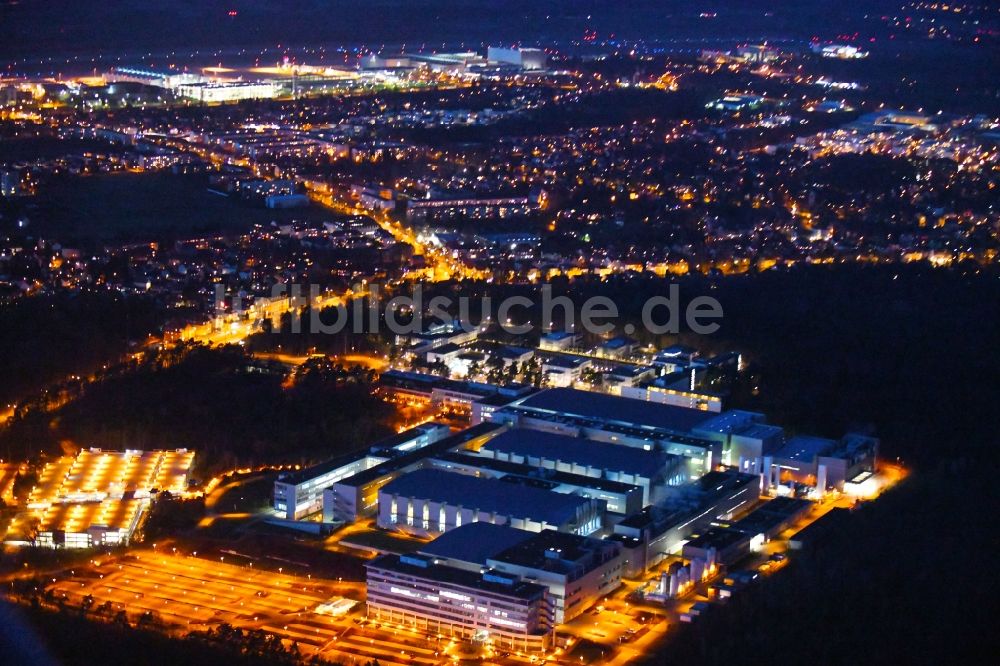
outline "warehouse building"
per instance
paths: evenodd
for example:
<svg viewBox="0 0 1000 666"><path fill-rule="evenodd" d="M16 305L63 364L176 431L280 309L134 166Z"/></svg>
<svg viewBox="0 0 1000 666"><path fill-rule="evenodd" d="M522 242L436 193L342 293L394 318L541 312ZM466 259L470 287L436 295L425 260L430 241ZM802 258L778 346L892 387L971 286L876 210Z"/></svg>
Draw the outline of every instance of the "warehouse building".
<svg viewBox="0 0 1000 666"><path fill-rule="evenodd" d="M712 527L695 536L684 544L682 551L682 556L687 559L698 560L712 564L730 565L738 561L750 553L750 535L737 530L719 527Z"/></svg>
<svg viewBox="0 0 1000 666"><path fill-rule="evenodd" d="M673 496L663 503L650 507L619 522L614 527L615 534L637 541L641 545L622 539L621 543L627 545L627 570L642 571L654 566L671 554L677 554L690 536L709 527L714 522L728 522L752 509L760 499L759 478L755 475L739 473L734 471L713 471L693 482L672 490Z"/></svg>
<svg viewBox="0 0 1000 666"><path fill-rule="evenodd" d="M539 468L609 480L638 486L643 489L643 506L653 502L654 489L662 485L676 485L687 481L689 472L684 458L659 451L652 451L535 430L520 429L506 432L492 439L479 450L479 455L498 460L530 465Z"/></svg>
<svg viewBox="0 0 1000 666"><path fill-rule="evenodd" d="M436 535L472 522L487 522L540 532L543 528L588 535L602 528L606 504L599 500L553 492L543 485L539 487L525 479L490 479L451 473L437 469L420 469L395 479L381 488L378 494L378 525L383 528L400 530L422 536Z"/></svg>
<svg viewBox="0 0 1000 666"><path fill-rule="evenodd" d="M776 487L786 483L800 483L813 486L821 493L831 488L843 491L846 483L864 472L874 472L876 468L879 443L878 439L859 434L851 433L838 440L807 436L796 436L787 440L781 448L770 454L766 453L761 460L759 472L763 475L765 487Z"/></svg>
<svg viewBox="0 0 1000 666"><path fill-rule="evenodd" d="M568 388L553 388L536 393L485 414L484 418L522 428L605 442L652 451L657 450L689 458L690 476L694 477L710 470L720 459L722 448L721 442L693 434L693 429L716 415L711 412Z"/></svg>
<svg viewBox="0 0 1000 666"><path fill-rule="evenodd" d="M481 457L469 452L456 451L440 454L430 460L430 467L447 471L488 478L520 479L558 493L571 494L600 500L606 503L607 514L614 514L619 518L641 510L643 506L643 489L637 485L528 465ZM615 516L609 515L609 520L613 520Z"/></svg>

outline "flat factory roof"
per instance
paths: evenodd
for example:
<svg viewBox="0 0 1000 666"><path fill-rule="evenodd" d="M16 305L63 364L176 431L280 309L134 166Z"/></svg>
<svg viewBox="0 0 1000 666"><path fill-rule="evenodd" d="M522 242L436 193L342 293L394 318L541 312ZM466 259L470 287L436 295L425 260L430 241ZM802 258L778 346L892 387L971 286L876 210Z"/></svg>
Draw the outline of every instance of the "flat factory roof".
<svg viewBox="0 0 1000 666"><path fill-rule="evenodd" d="M458 527L443 534L421 548L420 553L440 558L482 564L499 553L532 537L533 533L525 530L483 522L473 522Z"/></svg>
<svg viewBox="0 0 1000 666"><path fill-rule="evenodd" d="M517 429L502 433L485 444L483 449L526 456L537 457L594 467L599 469L638 475L653 479L661 473L669 457L666 453L649 451L638 448L589 440L528 429Z"/></svg>
<svg viewBox="0 0 1000 666"><path fill-rule="evenodd" d="M736 530L724 528L714 527L703 532L689 541L686 545L695 548L714 548L722 550L738 543L743 540L749 540L748 535Z"/></svg>
<svg viewBox="0 0 1000 666"><path fill-rule="evenodd" d="M502 430L505 426L493 423L485 422L476 425L437 441L419 449L412 450L386 461L343 480L340 483L357 487L378 479L385 475L405 468L427 458L432 457L436 454L456 449L470 441L498 430Z"/></svg>
<svg viewBox="0 0 1000 666"><path fill-rule="evenodd" d="M530 396L518 405L523 409L560 414L662 429L678 432L687 432L715 415L709 412L592 392L566 388L552 388Z"/></svg>
<svg viewBox="0 0 1000 666"><path fill-rule="evenodd" d="M418 556L401 556L393 554L385 554L365 565L369 569L382 569L443 583L448 583L511 597L530 600L543 595L548 588L537 584L521 581L513 581L509 584L487 580L479 573L442 565L437 565Z"/></svg>
<svg viewBox="0 0 1000 666"><path fill-rule="evenodd" d="M804 462L812 462L816 457L824 454L836 448L837 441L818 437L798 435L787 440L783 446L772 454L776 458L780 458Z"/></svg>
<svg viewBox="0 0 1000 666"><path fill-rule="evenodd" d="M555 525L561 524L575 517L577 508L590 503L589 499L495 479L475 477L432 469L421 469L402 476L386 484L380 492L413 498L445 503L456 506L530 519Z"/></svg>
<svg viewBox="0 0 1000 666"><path fill-rule="evenodd" d="M490 558L496 561L534 569L549 571L576 576L581 575L601 563L598 553L603 551L607 543L600 540L552 530L544 530Z"/></svg>
<svg viewBox="0 0 1000 666"><path fill-rule="evenodd" d="M498 460L481 456L471 452L464 453L455 451L435 455L434 460L445 465L459 465L489 470L508 475L504 478L521 478L528 482L538 483L537 487L569 485L622 494L637 490L639 486L622 482L612 481L607 479L535 467L531 465Z"/></svg>

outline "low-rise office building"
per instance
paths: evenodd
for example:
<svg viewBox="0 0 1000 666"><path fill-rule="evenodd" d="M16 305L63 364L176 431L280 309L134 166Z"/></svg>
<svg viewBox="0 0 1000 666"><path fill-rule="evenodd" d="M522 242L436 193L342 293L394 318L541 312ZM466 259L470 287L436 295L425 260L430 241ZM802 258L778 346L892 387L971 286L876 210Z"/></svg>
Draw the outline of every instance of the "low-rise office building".
<svg viewBox="0 0 1000 666"><path fill-rule="evenodd" d="M489 46L487 52L487 63L509 64L524 70L544 70L547 65L547 55L542 49L534 48L508 48Z"/></svg>
<svg viewBox="0 0 1000 666"><path fill-rule="evenodd" d="M619 389L620 396L668 405L718 413L722 411L722 396L701 390L695 390L662 385L658 380L633 386L624 386Z"/></svg>
<svg viewBox="0 0 1000 666"><path fill-rule="evenodd" d="M578 345L579 341L579 336L573 333L562 331L556 331L541 335L538 347L540 351L548 351L559 352L566 351Z"/></svg>
<svg viewBox="0 0 1000 666"><path fill-rule="evenodd" d="M585 357L564 355L547 357L542 360L541 369L547 385L553 387L571 387L581 380L583 371L592 365L591 360Z"/></svg>
<svg viewBox="0 0 1000 666"><path fill-rule="evenodd" d="M467 447L475 448L505 430L506 426L490 423L484 423L412 450L401 452L377 464L337 481L323 491L323 506L324 522L344 521L349 522L375 514L378 503L380 489L393 480L408 473L429 466L429 460L438 454Z"/></svg>
<svg viewBox="0 0 1000 666"><path fill-rule="evenodd" d="M524 397L533 391L532 387L516 384L497 386L480 382L454 380L424 373L390 370L381 375L379 381L380 390L385 396L402 403L414 403L422 405L434 405L455 411L468 413L473 410L476 403L495 396L512 400ZM480 421L473 420L473 426Z"/></svg>
<svg viewBox="0 0 1000 666"><path fill-rule="evenodd" d="M778 497L765 502L739 520L728 526L733 529L748 534L751 538L751 547L757 547L775 537L812 509L814 505L812 501L804 499L785 497Z"/></svg>
<svg viewBox="0 0 1000 666"><path fill-rule="evenodd" d="M651 366L627 364L617 364L610 369L604 372L602 378L603 385L611 394L628 397L627 393L629 389L633 389L646 382L654 379L656 369ZM688 407L685 403L681 406Z"/></svg>
<svg viewBox="0 0 1000 666"><path fill-rule="evenodd" d="M420 548L420 553L434 557L435 561L471 571L487 570L515 576L520 580L541 584L549 589L555 623L567 622L584 612L596 602L620 586L624 565L621 548L618 542L547 530L538 533L486 523L471 523L444 534Z"/></svg>
<svg viewBox="0 0 1000 666"><path fill-rule="evenodd" d="M779 446L784 436L783 430L779 427L767 425L763 414L741 410L728 410L700 424L692 430L693 434L719 442L722 447L721 460L722 464L735 467L744 472L754 473L753 467L755 460L765 452Z"/></svg>
<svg viewBox="0 0 1000 666"><path fill-rule="evenodd" d="M381 556L366 564L368 616L377 620L408 625L427 634L437 634L492 644L496 648L533 652L545 650L551 643L554 620L548 589L542 585L520 580L516 577L492 572L480 573L436 563L432 557L417 555L389 555Z"/></svg>
<svg viewBox="0 0 1000 666"><path fill-rule="evenodd" d="M388 461L394 455L418 449L449 436L451 431L446 425L434 423L420 425L375 444L365 454L351 454L296 471L280 474L274 484L273 503L274 510L289 520L296 520L323 510L323 491L339 481Z"/></svg>

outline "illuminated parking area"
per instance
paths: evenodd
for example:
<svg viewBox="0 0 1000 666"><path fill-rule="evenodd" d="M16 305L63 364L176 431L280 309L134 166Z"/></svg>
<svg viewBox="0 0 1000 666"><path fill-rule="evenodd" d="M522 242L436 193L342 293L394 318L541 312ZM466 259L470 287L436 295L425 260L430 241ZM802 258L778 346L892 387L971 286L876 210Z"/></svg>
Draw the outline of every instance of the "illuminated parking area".
<svg viewBox="0 0 1000 666"><path fill-rule="evenodd" d="M187 475L193 463L194 452L187 450L157 452L163 455L158 464L154 487L160 491L168 491L172 493L180 493L185 491L187 487Z"/></svg>
<svg viewBox="0 0 1000 666"><path fill-rule="evenodd" d="M29 497L29 509L40 507L44 508L49 504L57 500L61 489L74 463L74 457L62 457L47 463L39 474L38 482L32 490Z"/></svg>
<svg viewBox="0 0 1000 666"><path fill-rule="evenodd" d="M0 499L6 504L11 505L15 503L14 494L14 487L18 474L26 470L22 464L8 463L0 462Z"/></svg>
<svg viewBox="0 0 1000 666"><path fill-rule="evenodd" d="M39 475L39 481L30 496L29 504L40 507L55 502L100 501L109 497L121 497L128 492L139 496L147 496L155 490L177 493L186 491L187 477L194 460L194 452L184 449L172 450L108 452L97 449L81 450L76 457L62 457L48 463Z"/></svg>
<svg viewBox="0 0 1000 666"><path fill-rule="evenodd" d="M82 450L76 458L61 488L60 496L66 498L93 498L112 493L116 490L115 486L122 477L129 453L105 453L99 450Z"/></svg>
<svg viewBox="0 0 1000 666"><path fill-rule="evenodd" d="M127 492L137 492L154 487L157 481L157 475L162 452L154 451L150 452L144 452L139 456L132 456L127 463L125 470L125 484L123 490Z"/></svg>
<svg viewBox="0 0 1000 666"><path fill-rule="evenodd" d="M188 474L193 464L194 452L185 449L171 450L109 452L98 449L88 449L79 452L75 457L64 456L48 462L40 472L38 482L30 494L26 512L16 517L9 526L6 542L12 545L32 545L73 548L124 544L130 540L155 491L167 491L177 494L186 491Z"/></svg>
<svg viewBox="0 0 1000 666"><path fill-rule="evenodd" d="M58 503L50 505L42 514L37 525L36 545L51 547L87 547L95 545L117 545L127 541L135 529L147 503L138 499L124 500L106 500L99 502L73 503Z"/></svg>
<svg viewBox="0 0 1000 666"><path fill-rule="evenodd" d="M235 623L264 622L271 616L295 616L315 608L334 595L334 590L322 584L291 576L194 557L161 554L151 551L139 551L123 558L93 567L86 575L53 584L54 589L71 597L77 595L81 598L89 594L102 601L110 601L116 609L138 614L153 610L167 626L192 628L198 625L225 622Z"/></svg>
<svg viewBox="0 0 1000 666"><path fill-rule="evenodd" d="M252 566L231 564L229 557L207 558L146 549L73 569L68 578L56 576L47 588L71 607L81 605L88 596L93 596L92 612L109 619L123 610L132 623L150 610L155 620L167 633L178 634L204 630L225 623L244 629L259 629L282 638L290 646L294 641L305 654L322 653L323 657L343 661L378 658L380 664L440 664L439 647L416 635L389 627L384 630L360 627L356 621L363 615L364 585L359 582L345 582L257 569Z"/></svg>

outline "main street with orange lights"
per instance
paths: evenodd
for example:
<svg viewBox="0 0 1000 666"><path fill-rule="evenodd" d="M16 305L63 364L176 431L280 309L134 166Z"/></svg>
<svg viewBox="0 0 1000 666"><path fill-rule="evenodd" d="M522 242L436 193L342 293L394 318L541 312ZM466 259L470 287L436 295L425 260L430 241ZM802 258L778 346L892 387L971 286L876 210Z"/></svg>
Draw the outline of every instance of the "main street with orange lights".
<svg viewBox="0 0 1000 666"><path fill-rule="evenodd" d="M487 280L490 276L488 271L470 267L430 244L421 242L412 229L401 224L384 211L364 208L356 203L338 201L333 195L307 183L310 195L313 199L339 213L350 215L363 215L371 218L398 241L411 246L415 254L425 256L426 263L423 268L411 270L408 274L409 279L431 282L458 279ZM242 343L251 335L260 331L264 320L279 321L281 316L304 306L302 299L290 295L269 299L262 299L248 307L246 311L221 314L205 322L187 326L177 336L181 341L205 344L210 346ZM365 292L348 289L342 293L325 293L310 299L310 306L316 308L343 306L351 299L364 296Z"/></svg>
<svg viewBox="0 0 1000 666"><path fill-rule="evenodd" d="M304 181L312 199L342 214L366 216L372 219L384 230L392 235L397 241L411 246L416 254L425 257L426 265L421 269L413 270L407 275L412 279L418 279L424 281L443 281L455 279L487 280L490 276L489 271L470 267L430 243L422 242L414 231L392 218L390 214L384 210L365 208L356 202L340 200L333 195L329 188L310 181Z"/></svg>

